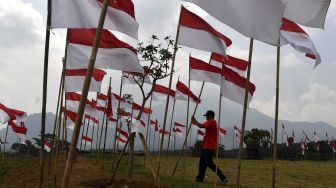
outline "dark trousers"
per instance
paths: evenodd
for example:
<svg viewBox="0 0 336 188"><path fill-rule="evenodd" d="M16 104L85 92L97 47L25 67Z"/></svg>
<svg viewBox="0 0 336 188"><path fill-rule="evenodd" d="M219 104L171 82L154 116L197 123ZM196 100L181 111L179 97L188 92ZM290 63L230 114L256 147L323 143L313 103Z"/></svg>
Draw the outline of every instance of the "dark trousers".
<svg viewBox="0 0 336 188"><path fill-rule="evenodd" d="M215 150L209 149L202 149L201 155L199 163L199 172L196 178L197 181L203 182L205 175L207 167L208 167L214 172L216 172L216 166L213 161L213 156L215 152ZM217 174L220 179L223 180L226 178L225 176L219 168L217 166Z"/></svg>

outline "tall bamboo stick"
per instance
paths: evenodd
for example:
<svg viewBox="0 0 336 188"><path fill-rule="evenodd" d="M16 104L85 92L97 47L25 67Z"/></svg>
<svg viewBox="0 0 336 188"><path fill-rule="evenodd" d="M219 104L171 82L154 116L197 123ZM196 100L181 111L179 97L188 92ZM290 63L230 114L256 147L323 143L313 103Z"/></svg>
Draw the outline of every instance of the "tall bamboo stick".
<svg viewBox="0 0 336 188"><path fill-rule="evenodd" d="M172 112L170 126L170 130L169 132L171 137L172 129L173 124L172 124L174 116L175 107L176 101L176 97L174 100ZM168 141L167 146L165 159L164 172L165 173L166 173L166 169L168 156L169 151L170 141Z"/></svg>
<svg viewBox="0 0 336 188"><path fill-rule="evenodd" d="M102 7L102 9L99 20L95 38L94 41L91 55L86 75L83 87L82 94L79 106L74 129L71 143L70 147L69 156L68 156L65 169L61 188L65 188L69 187L70 173L71 175L72 167L74 162L76 150L76 145L78 140L80 129L80 125L82 121L83 116L85 107L85 101L87 97L92 76L95 62L97 54L101 34L105 19L109 0L104 0Z"/></svg>
<svg viewBox="0 0 336 188"><path fill-rule="evenodd" d="M6 161L5 160L5 154L6 150L5 152L6 148L6 145L8 133L9 125L7 125L6 130L5 138L4 143L4 149L2 157L2 162Z"/></svg>
<svg viewBox="0 0 336 188"><path fill-rule="evenodd" d="M108 122L109 120L107 116L108 112L107 111L106 118L105 128L104 137L103 151L102 158L102 165L101 167L103 170L104 166L105 152L106 145L106 141L108 126ZM111 78L112 80L111 76L109 82L109 88L107 89L111 90ZM107 97L111 97L113 95L112 91L108 91L108 93L110 92L111 94L112 95ZM108 101L112 99L106 99L108 100L105 102L109 103L110 102ZM106 110L108 110L108 109L108 108L107 106ZM111 110L113 109L109 109L110 110ZM107 105L108 106L108 103Z"/></svg>
<svg viewBox="0 0 336 188"><path fill-rule="evenodd" d="M240 188L241 167L242 156L243 152L243 147L245 131L246 119L248 103L248 96L250 80L251 66L252 59L253 45L253 40L251 37L250 42L249 53L248 66L246 82L245 95L244 105L242 121L241 133L240 137L239 150L238 159L237 172L237 176L236 187L239 188Z"/></svg>

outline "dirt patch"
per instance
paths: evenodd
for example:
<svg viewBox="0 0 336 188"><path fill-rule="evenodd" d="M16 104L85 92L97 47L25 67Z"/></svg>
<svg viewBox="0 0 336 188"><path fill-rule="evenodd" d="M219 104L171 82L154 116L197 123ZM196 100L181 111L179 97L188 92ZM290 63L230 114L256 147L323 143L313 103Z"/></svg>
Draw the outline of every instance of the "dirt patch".
<svg viewBox="0 0 336 188"><path fill-rule="evenodd" d="M112 184L110 187L113 188L151 188L155 187L154 183L149 181L139 181L135 180L131 182L128 182L127 179L116 179Z"/></svg>

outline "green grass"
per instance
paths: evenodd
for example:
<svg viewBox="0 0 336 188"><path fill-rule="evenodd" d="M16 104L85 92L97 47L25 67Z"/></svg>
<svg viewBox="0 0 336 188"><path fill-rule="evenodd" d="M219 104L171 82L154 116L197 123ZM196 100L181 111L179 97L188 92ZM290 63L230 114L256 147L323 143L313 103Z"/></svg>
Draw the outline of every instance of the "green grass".
<svg viewBox="0 0 336 188"><path fill-rule="evenodd" d="M297 188L329 188L336 187L336 161L278 161L276 167L276 187ZM201 183L196 183L195 180L198 170L198 163L199 159L190 157L186 159L186 172L184 176L183 160L182 159L174 177L172 173L177 157L173 156L169 156L167 162L167 168L165 173L164 169L165 163L165 157L162 158L160 175L161 181L165 187L183 188L187 187L200 188L204 188L213 187L214 183L214 173L208 169L206 175L205 182ZM241 187L255 188L267 188L271 187L272 177L272 162L267 160L244 160L242 164L241 179ZM221 159L218 163L220 168L230 180L226 187L235 187L237 168L237 159ZM141 180L153 181L152 175L149 169L148 164L144 166L144 157L140 156L135 156L134 165L134 179ZM127 160L128 156L125 156L122 161L116 177L122 178L126 178L127 168ZM111 170L111 155L107 155L104 165L106 172L110 174ZM96 160L95 156L86 155L86 157L94 162ZM154 158L157 164L158 159Z"/></svg>

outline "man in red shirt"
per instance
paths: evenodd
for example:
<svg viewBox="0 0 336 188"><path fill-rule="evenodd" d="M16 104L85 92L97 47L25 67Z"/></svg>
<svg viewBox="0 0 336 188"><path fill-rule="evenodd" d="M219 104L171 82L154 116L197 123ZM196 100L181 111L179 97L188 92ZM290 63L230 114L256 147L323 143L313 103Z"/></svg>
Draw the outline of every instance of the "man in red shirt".
<svg viewBox="0 0 336 188"><path fill-rule="evenodd" d="M206 130L205 135L203 139L202 150L199 163L199 172L197 176L196 177L196 181L199 182L203 182L205 175L205 173L208 166L212 171L216 172L216 166L213 161L213 156L217 148L217 137L218 139L217 123L215 119L214 120L215 114L213 111L210 110L206 112L205 116L207 121L204 123L200 123L196 120L194 116L192 118L192 123L200 128L205 128ZM227 183L227 181L228 181L226 177L218 167L217 168L217 174L223 184Z"/></svg>

